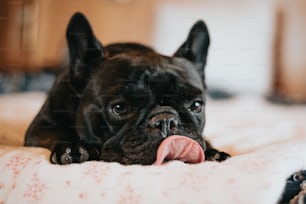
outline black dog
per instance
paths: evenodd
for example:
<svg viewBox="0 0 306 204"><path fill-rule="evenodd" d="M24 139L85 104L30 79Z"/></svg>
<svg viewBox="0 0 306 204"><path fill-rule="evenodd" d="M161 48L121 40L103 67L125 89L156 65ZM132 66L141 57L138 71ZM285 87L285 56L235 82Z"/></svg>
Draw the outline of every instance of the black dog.
<svg viewBox="0 0 306 204"><path fill-rule="evenodd" d="M158 147L165 138L172 135L182 135L190 138L199 143L205 153L206 160L222 161L229 157L228 154L214 149L203 139L202 134L205 122L205 80L204 69L210 40L207 28L203 21L198 21L192 28L187 39L172 57L162 56L149 47L134 43L102 45L95 37L87 19L81 13L76 13L71 19L67 29L67 36L70 58L70 66L59 75L45 103L27 131L25 139L25 146L39 146L48 148L52 151L51 162L61 164L77 163L92 160L115 161L124 164L151 164L155 161Z"/></svg>

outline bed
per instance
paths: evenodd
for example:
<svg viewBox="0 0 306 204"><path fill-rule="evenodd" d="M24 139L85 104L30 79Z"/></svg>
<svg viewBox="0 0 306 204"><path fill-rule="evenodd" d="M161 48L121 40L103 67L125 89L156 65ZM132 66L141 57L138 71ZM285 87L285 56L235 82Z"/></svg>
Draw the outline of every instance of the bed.
<svg viewBox="0 0 306 204"><path fill-rule="evenodd" d="M305 199L306 181L300 174L295 174L289 178L293 173L306 169L306 106L290 106L273 104L258 96L238 96L225 100L215 100L209 99L207 105L207 121L204 134L211 142L216 147L232 154L232 158L220 163L204 161L200 164L186 164L179 161L173 161L161 166L143 166L139 165L125 166L115 163L107 163L99 161L94 161L63 166L49 164L50 150L39 148L22 147L24 132L44 101L46 94L37 92L1 95L0 97L0 204L27 203L118 203L203 203L207 204L234 203L268 203L288 202L297 203ZM289 185L298 184L297 191L293 192ZM286 194L286 200L280 198Z"/></svg>

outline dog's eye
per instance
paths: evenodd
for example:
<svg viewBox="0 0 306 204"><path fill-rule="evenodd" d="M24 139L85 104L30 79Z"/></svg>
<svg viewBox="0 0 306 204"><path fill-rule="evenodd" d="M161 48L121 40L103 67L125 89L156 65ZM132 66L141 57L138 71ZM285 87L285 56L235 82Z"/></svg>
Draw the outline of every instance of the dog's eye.
<svg viewBox="0 0 306 204"><path fill-rule="evenodd" d="M116 115L125 115L129 113L130 111L129 105L125 102L119 102L113 105L112 106L112 112Z"/></svg>
<svg viewBox="0 0 306 204"><path fill-rule="evenodd" d="M199 100L194 101L191 105L190 108L190 109L192 112L199 113L202 111L203 105L204 104L203 101Z"/></svg>

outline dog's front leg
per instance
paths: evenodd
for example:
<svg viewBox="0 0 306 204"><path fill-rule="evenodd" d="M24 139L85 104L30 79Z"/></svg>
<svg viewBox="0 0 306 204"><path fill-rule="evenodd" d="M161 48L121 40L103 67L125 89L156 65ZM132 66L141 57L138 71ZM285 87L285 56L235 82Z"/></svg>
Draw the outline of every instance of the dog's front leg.
<svg viewBox="0 0 306 204"><path fill-rule="evenodd" d="M93 160L99 158L95 151L90 151L93 150L92 146L85 143L81 141L75 132L73 128L62 128L55 124L49 121L45 120L41 118L36 118L28 130L25 139L24 146L38 146L47 148L51 150L51 154L50 159L51 163L57 164L61 164L80 163L89 160Z"/></svg>
<svg viewBox="0 0 306 204"><path fill-rule="evenodd" d="M231 157L228 153L220 151L212 147L212 146L206 139L205 141L206 145L205 156L206 160L211 161L218 161L220 162L225 160Z"/></svg>

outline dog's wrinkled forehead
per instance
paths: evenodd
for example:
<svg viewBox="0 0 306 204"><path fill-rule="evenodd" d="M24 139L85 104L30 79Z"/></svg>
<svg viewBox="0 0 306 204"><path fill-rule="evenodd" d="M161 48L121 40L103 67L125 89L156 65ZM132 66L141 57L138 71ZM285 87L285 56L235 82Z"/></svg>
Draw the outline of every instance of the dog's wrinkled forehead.
<svg viewBox="0 0 306 204"><path fill-rule="evenodd" d="M124 52L109 56L105 61L101 63L100 67L95 75L95 80L101 87L104 91L107 90L108 94L117 94L116 92L124 90L134 93L145 91L146 93L151 92L155 92L159 94L173 94L181 92L188 92L199 95L205 91L200 77L193 67L193 65L186 60L178 58L172 58L163 56L151 51L142 52L136 51L130 51L128 52Z"/></svg>

